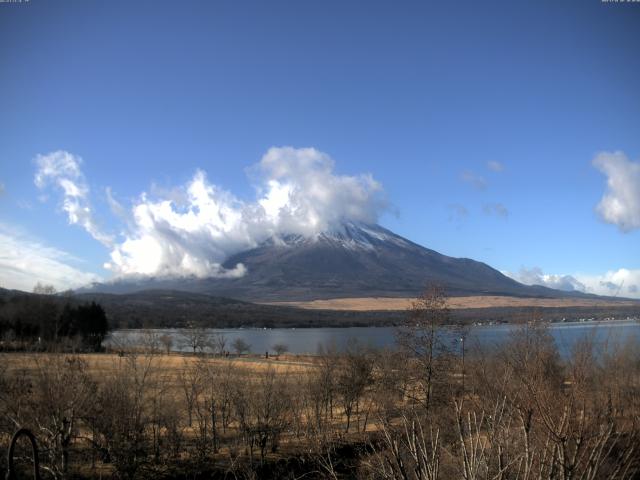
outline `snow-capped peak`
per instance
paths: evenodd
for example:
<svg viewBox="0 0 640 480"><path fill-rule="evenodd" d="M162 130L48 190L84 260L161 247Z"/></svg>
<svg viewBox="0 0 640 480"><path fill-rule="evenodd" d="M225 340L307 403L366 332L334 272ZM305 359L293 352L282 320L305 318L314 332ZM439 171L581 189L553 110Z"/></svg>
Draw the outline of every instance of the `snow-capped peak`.
<svg viewBox="0 0 640 480"><path fill-rule="evenodd" d="M404 239L393 234L380 226L361 223L349 222L343 222L332 227L311 237L307 237L300 235L287 235L271 238L265 243L270 245L285 246L293 247L298 245L319 242L329 244L335 247L351 250L361 250L374 251L381 243L392 243L396 245L405 247L409 245Z"/></svg>

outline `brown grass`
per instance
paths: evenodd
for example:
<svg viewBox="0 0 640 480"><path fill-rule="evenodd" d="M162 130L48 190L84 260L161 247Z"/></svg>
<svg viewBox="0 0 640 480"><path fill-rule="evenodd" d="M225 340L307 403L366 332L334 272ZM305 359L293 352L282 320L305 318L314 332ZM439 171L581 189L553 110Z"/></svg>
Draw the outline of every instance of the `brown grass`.
<svg viewBox="0 0 640 480"><path fill-rule="evenodd" d="M514 297L502 296L470 296L466 297L449 297L448 302L449 308L454 309L509 307L595 307L618 306L637 306L640 302L628 300L611 300L567 298L563 299ZM342 298L292 302L271 302L270 305L278 305L293 306L308 309L318 309L360 311L392 311L407 310L414 298L396 298L372 297L370 298Z"/></svg>
<svg viewBox="0 0 640 480"><path fill-rule="evenodd" d="M153 367L162 370L164 375L176 376L187 367L203 359L208 363L222 365L231 362L238 368L251 372L261 372L271 367L278 372L303 373L315 368L309 356L281 355L279 359L272 358L268 359L258 356L248 356L224 358L173 353L169 355L163 354L153 355ZM25 371L36 370L38 362L46 361L50 353L41 355L32 353L0 353L0 361L9 372L18 370ZM90 373L98 377L114 370L125 358L114 354L88 354L81 354L81 358L86 361ZM137 356L137 362L143 362L149 358L145 353Z"/></svg>

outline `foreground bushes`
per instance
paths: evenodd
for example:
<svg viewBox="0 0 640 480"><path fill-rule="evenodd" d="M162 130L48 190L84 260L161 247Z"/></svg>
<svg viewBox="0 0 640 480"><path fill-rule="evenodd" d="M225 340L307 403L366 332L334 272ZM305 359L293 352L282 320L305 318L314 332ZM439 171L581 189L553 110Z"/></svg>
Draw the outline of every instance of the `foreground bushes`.
<svg viewBox="0 0 640 480"><path fill-rule="evenodd" d="M39 354L19 368L0 367L0 433L4 446L13 430L23 425L34 431L43 450L43 475L54 478L114 476L118 478L304 478L421 479L632 479L639 465L640 352L633 341L620 345L596 344L588 338L577 345L569 359L562 359L544 326L525 325L499 350L469 349L464 359L422 328L420 332L404 332L412 338L397 352L374 352L353 343L342 355L328 348L309 365L301 364L295 369L237 362L223 358L166 356L158 353L117 357L98 356L99 365L89 368L82 356Z"/></svg>

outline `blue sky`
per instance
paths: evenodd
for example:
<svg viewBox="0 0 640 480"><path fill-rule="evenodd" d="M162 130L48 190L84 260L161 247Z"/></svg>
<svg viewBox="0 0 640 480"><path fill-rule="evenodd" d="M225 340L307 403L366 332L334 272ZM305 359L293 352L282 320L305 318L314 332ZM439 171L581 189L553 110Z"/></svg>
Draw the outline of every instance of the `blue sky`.
<svg viewBox="0 0 640 480"><path fill-rule="evenodd" d="M270 194L296 191L297 213L313 211L323 225L339 214L375 221L407 238L445 254L481 260L526 282L606 293L640 296L640 37L640 3L602 3L598 0L514 2L392 2L92 1L32 0L0 4L0 246L0 282L4 287L26 289L40 280L65 288L93 279L140 273L222 273L215 269L225 254L257 240L266 230L309 227L297 217L257 224L244 218L232 228L222 225L212 233L204 204L194 203L188 187L200 187L210 192L212 209L228 208L228 219L261 203ZM179 260L169 257L175 245L153 243L162 227L184 236ZM316 197L304 197L317 180L323 188L321 209ZM158 247L160 261L133 257ZM191 268L206 254L213 258L203 271ZM65 180L80 188L74 193L64 189ZM204 248L198 243L213 239L222 243ZM166 201L176 214L161 210Z"/></svg>

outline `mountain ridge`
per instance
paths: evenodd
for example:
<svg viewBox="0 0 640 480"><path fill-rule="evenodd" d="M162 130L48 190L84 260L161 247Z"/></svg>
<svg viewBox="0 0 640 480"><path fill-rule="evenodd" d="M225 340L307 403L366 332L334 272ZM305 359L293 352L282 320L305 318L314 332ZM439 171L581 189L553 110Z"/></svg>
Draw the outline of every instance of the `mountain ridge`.
<svg viewBox="0 0 640 480"><path fill-rule="evenodd" d="M495 295L550 298L577 297L599 298L598 296L576 291L567 292L536 285L523 285L484 263L472 259L451 257L419 245L378 225L344 222L336 227L311 236L296 234L270 237L256 247L230 256L221 266L230 270L243 263L247 272L239 278L210 278L187 277L131 279L93 285L78 292L127 293L152 289L175 290L220 296L255 302L266 302L358 297L416 297L428 282L443 285L449 296Z"/></svg>

